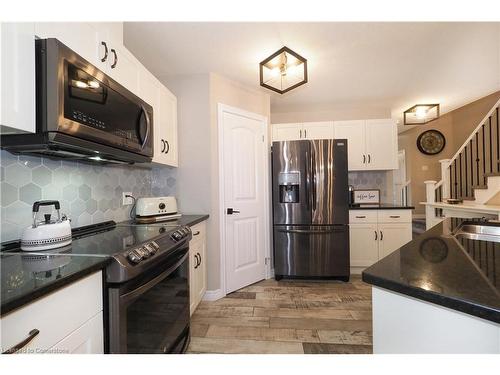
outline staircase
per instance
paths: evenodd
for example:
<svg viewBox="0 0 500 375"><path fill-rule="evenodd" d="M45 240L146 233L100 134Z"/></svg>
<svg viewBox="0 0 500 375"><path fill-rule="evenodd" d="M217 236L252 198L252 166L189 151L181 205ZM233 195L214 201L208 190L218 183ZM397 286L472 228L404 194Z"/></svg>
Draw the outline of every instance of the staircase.
<svg viewBox="0 0 500 375"><path fill-rule="evenodd" d="M500 99L492 108L461 147L451 159L440 160L441 166L441 181L425 181L426 187L426 212L427 228L431 227L454 211L453 217L459 215L459 211L463 210L464 214L460 217L473 217L492 216L498 219L500 214L500 207L498 214L494 211L499 207L493 204L499 202L500 186L500 122L499 117ZM449 198L462 199L464 203L454 206L441 204ZM490 209L491 205L491 215L489 213Z"/></svg>

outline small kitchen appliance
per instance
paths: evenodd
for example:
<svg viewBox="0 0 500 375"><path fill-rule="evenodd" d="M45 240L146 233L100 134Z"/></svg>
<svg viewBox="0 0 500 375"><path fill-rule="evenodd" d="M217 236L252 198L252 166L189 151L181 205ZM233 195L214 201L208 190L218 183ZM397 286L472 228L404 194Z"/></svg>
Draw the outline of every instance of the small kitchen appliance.
<svg viewBox="0 0 500 375"><path fill-rule="evenodd" d="M60 214L60 205L59 201L53 200L46 200L34 202L32 211L33 215L33 224L25 229L22 234L21 241L21 250L26 251L30 251L47 250L62 247L71 244L72 240L72 235L70 221L66 216ZM37 221L37 215L41 206L51 206L54 205L57 212L57 220L51 220L51 214L45 214L45 220L41 221Z"/></svg>
<svg viewBox="0 0 500 375"><path fill-rule="evenodd" d="M176 219L182 216L177 211L177 205L176 198L172 196L166 196L162 197L146 197L137 199L136 208L136 223L152 223L166 221Z"/></svg>

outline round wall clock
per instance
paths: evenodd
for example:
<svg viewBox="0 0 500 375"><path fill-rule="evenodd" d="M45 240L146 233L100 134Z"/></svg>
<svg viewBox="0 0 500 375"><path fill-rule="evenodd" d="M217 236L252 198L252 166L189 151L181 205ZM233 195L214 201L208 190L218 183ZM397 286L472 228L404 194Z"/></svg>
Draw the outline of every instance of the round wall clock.
<svg viewBox="0 0 500 375"><path fill-rule="evenodd" d="M445 138L443 134L437 130L432 129L424 132L419 135L416 142L418 147L419 151L427 155L435 155L439 153L444 149L446 142Z"/></svg>

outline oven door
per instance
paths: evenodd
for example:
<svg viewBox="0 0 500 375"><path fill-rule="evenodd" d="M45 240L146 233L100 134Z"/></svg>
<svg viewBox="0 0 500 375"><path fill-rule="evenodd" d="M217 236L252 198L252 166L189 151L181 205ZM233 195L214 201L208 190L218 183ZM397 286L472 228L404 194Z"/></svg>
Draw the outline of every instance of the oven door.
<svg viewBox="0 0 500 375"><path fill-rule="evenodd" d="M189 342L189 284L188 277L189 265L188 248L184 247L152 270L148 271L146 276L134 279L117 288L109 287L109 328L109 352L114 353L141 353L145 354L162 353L181 353L185 351Z"/></svg>

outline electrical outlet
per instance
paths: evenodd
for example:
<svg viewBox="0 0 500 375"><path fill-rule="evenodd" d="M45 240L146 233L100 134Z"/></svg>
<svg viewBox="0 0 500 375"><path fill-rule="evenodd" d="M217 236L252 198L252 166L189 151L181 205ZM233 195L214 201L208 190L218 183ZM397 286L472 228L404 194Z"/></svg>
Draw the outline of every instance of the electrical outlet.
<svg viewBox="0 0 500 375"><path fill-rule="evenodd" d="M122 205L132 205L133 203L133 199L134 198L128 197L132 195L132 192L123 192L122 195Z"/></svg>

